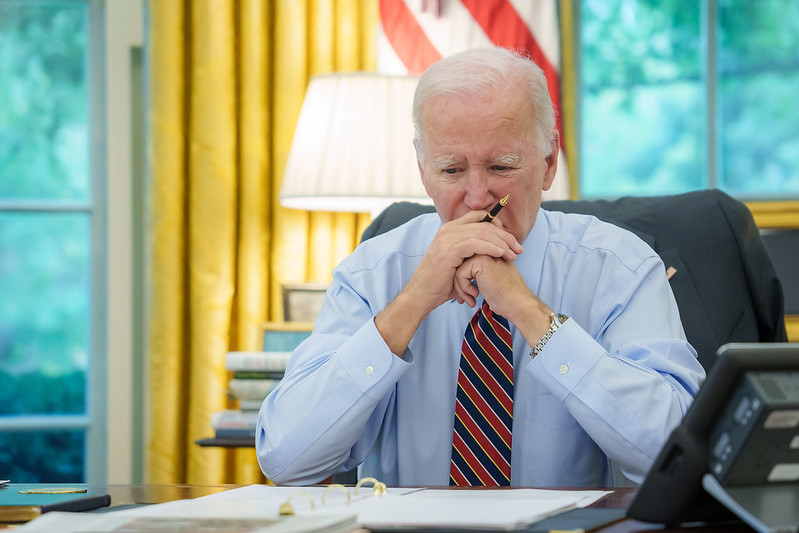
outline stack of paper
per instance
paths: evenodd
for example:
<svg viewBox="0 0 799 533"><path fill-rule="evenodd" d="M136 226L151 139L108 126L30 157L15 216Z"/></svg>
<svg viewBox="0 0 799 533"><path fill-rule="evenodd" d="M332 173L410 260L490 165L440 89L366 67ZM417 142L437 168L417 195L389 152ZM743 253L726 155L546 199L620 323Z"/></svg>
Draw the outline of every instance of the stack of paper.
<svg viewBox="0 0 799 533"><path fill-rule="evenodd" d="M229 526L240 527L235 531L347 531L359 526L381 530L424 528L467 529L483 531L512 531L557 513L592 503L607 493L602 491L581 491L522 489L473 490L441 489L389 489L384 496L376 496L368 487L355 496L353 488L299 487L280 487L252 485L192 500L185 500L98 515L50 513L22 527L18 531L49 531L57 524L57 530L65 532L90 530L96 532L136 530L136 526L174 527L185 524L185 530L230 531ZM280 505L290 499L296 513L294 517L279 517ZM215 523L220 529L212 529Z"/></svg>

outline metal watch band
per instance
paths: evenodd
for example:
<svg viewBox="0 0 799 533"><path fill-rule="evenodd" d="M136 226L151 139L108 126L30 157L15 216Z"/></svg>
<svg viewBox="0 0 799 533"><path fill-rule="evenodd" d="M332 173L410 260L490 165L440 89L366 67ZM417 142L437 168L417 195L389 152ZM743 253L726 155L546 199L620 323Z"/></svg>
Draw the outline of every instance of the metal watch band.
<svg viewBox="0 0 799 533"><path fill-rule="evenodd" d="M541 352L547 343L561 326L570 317L559 313L550 313L551 322L547 331L531 350L530 355L533 359Z"/></svg>

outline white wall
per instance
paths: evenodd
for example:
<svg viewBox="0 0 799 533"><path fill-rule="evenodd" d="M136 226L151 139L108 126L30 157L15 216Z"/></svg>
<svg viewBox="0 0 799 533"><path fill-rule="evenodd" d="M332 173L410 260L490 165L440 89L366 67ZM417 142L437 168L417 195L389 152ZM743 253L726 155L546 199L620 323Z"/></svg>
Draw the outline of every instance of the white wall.
<svg viewBox="0 0 799 533"><path fill-rule="evenodd" d="M131 483L142 474L133 472L144 459L134 455L134 441L142 436L133 434L135 416L144 408L134 403L134 357L144 357L133 353L134 340L133 255L133 203L131 102L131 48L144 46L144 0L105 0L106 77L107 191L108 248L107 341L108 366L107 371L107 443L108 449L107 482L113 484Z"/></svg>

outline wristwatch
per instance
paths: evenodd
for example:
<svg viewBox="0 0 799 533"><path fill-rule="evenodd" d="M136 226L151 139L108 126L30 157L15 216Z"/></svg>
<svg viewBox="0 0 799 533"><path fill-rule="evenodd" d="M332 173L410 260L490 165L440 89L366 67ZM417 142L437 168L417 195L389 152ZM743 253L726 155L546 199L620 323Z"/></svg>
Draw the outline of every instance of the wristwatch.
<svg viewBox="0 0 799 533"><path fill-rule="evenodd" d="M547 331L531 350L530 355L533 359L541 352L547 343L561 326L569 317L563 314L557 313L550 313L551 322Z"/></svg>

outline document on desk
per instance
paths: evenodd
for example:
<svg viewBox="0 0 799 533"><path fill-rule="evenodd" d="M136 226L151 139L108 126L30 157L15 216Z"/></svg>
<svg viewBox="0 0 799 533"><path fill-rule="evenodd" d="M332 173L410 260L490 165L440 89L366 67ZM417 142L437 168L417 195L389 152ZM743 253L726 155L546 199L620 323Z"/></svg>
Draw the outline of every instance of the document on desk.
<svg viewBox="0 0 799 533"><path fill-rule="evenodd" d="M566 510L589 505L607 493L600 491L569 491L530 489L487 489L469 490L447 489L426 489L399 497L388 496L358 503L354 506L357 510L357 522L364 527L379 531L423 528L451 530L455 529L487 531L512 531Z"/></svg>
<svg viewBox="0 0 799 533"><path fill-rule="evenodd" d="M254 521L250 529L242 527L239 531L345 531L354 529L356 525L379 530L400 530L417 528L511 531L566 510L589 505L609 492L601 491L542 490L538 489L421 489L389 488L383 496L374 495L369 488L362 488L357 495L352 487L333 486L293 487L277 487L262 485L252 485L191 500L184 500L97 515L76 515L74 526L64 522L37 523L47 515L28 524L18 531L48 531L47 526L57 523L60 531L135 531L129 524L153 524L159 520L165 523L179 519L191 519L203 524L203 531L229 531L209 529L211 520L262 520L260 526ZM289 502L296 516L278 519L280 506ZM80 524L76 521L83 518L88 520Z"/></svg>
<svg viewBox="0 0 799 533"><path fill-rule="evenodd" d="M201 498L206 513L213 505L223 509L236 509L237 516L245 516L255 508L275 512L281 504L290 498L297 514L355 514L359 526L379 530L397 530L419 528L465 529L511 531L566 510L587 506L610 492L601 491L544 490L540 489L439 489L389 488L384 496L374 495L368 487L360 489L357 495L351 486L345 491L332 486L296 487L276 487L261 485L252 485ZM310 502L314 502L314 509L310 510Z"/></svg>

